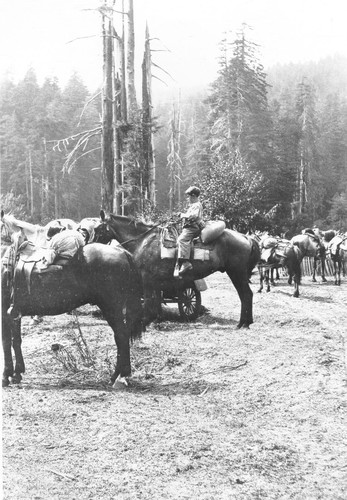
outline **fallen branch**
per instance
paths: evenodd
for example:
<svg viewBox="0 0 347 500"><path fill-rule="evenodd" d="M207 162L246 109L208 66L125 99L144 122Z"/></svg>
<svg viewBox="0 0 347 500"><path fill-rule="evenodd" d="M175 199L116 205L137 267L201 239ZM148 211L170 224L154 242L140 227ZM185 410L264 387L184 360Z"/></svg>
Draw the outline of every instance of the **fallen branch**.
<svg viewBox="0 0 347 500"><path fill-rule="evenodd" d="M193 377L187 377L175 382L171 382L166 384L162 384L162 386L168 386L183 383L189 381L193 381L203 376L208 374L217 373L221 371L228 371L235 370L241 367L246 365L248 362L247 360L242 363L238 365L234 366L228 366L220 367L217 369L206 372L203 372Z"/></svg>
<svg viewBox="0 0 347 500"><path fill-rule="evenodd" d="M62 473L51 469L45 468L45 470L52 473L64 478L71 480L76 480L76 478L75 477L68 474Z"/></svg>

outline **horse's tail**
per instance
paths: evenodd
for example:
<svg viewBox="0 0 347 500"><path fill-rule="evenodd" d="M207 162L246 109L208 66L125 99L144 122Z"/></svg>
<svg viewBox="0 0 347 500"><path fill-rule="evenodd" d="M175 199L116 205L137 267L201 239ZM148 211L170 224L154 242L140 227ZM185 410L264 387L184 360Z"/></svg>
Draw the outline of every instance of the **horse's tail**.
<svg viewBox="0 0 347 500"><path fill-rule="evenodd" d="M131 255L128 251L124 250L126 256L130 267L129 280L129 288L127 304L126 322L130 324L130 336L132 341L141 337L143 330L144 332L143 319L143 313L142 302L143 288L141 276L137 268Z"/></svg>
<svg viewBox="0 0 347 500"><path fill-rule="evenodd" d="M295 258L294 261L293 266L293 270L297 277L298 281L298 283L301 283L302 272L301 270L302 254L299 247L295 246L293 246L293 250Z"/></svg>
<svg viewBox="0 0 347 500"><path fill-rule="evenodd" d="M257 240L251 236L247 236L251 246L251 251L248 263L248 277L250 278L252 274L252 272L255 267L260 260L261 256L261 253L259 244Z"/></svg>

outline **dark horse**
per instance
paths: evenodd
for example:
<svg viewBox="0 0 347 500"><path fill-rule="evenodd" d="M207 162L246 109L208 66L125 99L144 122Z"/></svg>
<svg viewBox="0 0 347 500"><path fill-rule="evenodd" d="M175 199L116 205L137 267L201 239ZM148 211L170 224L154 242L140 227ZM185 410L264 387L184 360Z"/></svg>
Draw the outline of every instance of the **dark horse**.
<svg viewBox="0 0 347 500"><path fill-rule="evenodd" d="M316 228L313 229L309 228L305 228L300 235L294 236L295 240L295 244L299 246L303 246L303 241L307 241L304 239L300 239L301 235L305 237L308 236L314 240L311 240L319 243L319 247L318 251L312 250L307 250L307 245L303 250L305 256L309 257L313 257L313 262L312 281L316 283L317 263L319 260L321 264L321 277L323 282L327 282L325 275L326 253L328 240L329 242L335 234L335 231L331 231L331 230L323 232Z"/></svg>
<svg viewBox="0 0 347 500"><path fill-rule="evenodd" d="M136 222L130 218L111 214L108 216L101 210L101 219L102 223L95 231L95 239L100 242L105 243L115 238L130 251L141 274L144 288L144 315L146 324L160 315L161 303L161 290L165 289L168 285L184 287L185 283L189 284L193 280L201 279L217 271L226 272L231 280L238 293L241 303L241 313L238 328L244 327L248 328L253 322L253 294L249 284L249 277L260 256L258 244L250 238L238 232L226 229L215 241L205 247L209 250L210 260L193 260L193 269L189 271L180 279L174 278L175 258L161 259L161 228L157 226Z"/></svg>
<svg viewBox="0 0 347 500"><path fill-rule="evenodd" d="M21 323L20 316L14 319L8 311L12 302L11 295L14 284L16 296L15 310L24 316L39 315L56 315L68 312L80 306L88 303L97 305L113 331L117 349L117 360L115 370L111 378L112 383L119 377L127 377L131 374L130 357L130 340L140 337L142 330L142 307L141 303L142 289L141 279L130 254L121 247L117 249L96 243L82 247L80 257L66 266L51 266L54 271L40 272L33 272L30 279L30 292L23 272L14 281L12 272L14 260L11 265L11 248L4 256L1 263L2 293L2 334L4 358L3 386L8 386L10 376L13 382L19 383L25 370L24 360L21 349ZM12 356L12 347L15 354L16 362L14 368Z"/></svg>
<svg viewBox="0 0 347 500"><path fill-rule="evenodd" d="M312 281L316 282L315 276L316 270L316 263L317 259L320 259L322 264L322 281L326 283L325 272L325 258L326 254L324 245L321 242L319 237L311 230L306 230L305 234L300 234L293 237L290 241L292 244L298 248L300 252L299 257L301 263L304 257L314 257L314 269L313 274Z"/></svg>
<svg viewBox="0 0 347 500"><path fill-rule="evenodd" d="M347 251L347 233L343 234L345 235L340 234L333 237L328 244L328 251L334 266L334 279L335 277L334 285L341 285L341 270L343 270L344 264L345 254Z"/></svg>
<svg viewBox="0 0 347 500"><path fill-rule="evenodd" d="M289 240L285 240L277 237L265 236L260 241L261 257L258 266L260 277L260 287L258 291L260 293L263 289L263 283L265 279L268 293L270 290L270 270L277 269L280 267L286 268L289 276L288 283L291 284L294 278L294 297L299 297L299 287L301 280L301 253L297 246L292 245Z"/></svg>

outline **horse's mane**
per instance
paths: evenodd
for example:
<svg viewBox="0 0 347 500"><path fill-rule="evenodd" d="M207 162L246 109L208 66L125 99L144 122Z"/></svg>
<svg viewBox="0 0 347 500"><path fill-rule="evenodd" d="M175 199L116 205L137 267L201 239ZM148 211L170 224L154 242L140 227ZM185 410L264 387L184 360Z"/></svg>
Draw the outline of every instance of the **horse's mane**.
<svg viewBox="0 0 347 500"><path fill-rule="evenodd" d="M144 220L140 218L126 216L122 216L110 213L109 215L111 219L116 220L127 222L128 222L129 225L132 224L136 227L140 225L144 226L147 229L152 228L157 226L159 224L150 224L146 222L142 221Z"/></svg>
<svg viewBox="0 0 347 500"><path fill-rule="evenodd" d="M43 227L37 224L33 224L28 222L16 219L16 217L11 213L7 214L2 215L2 222L6 225L15 225L21 228L26 229L42 230L44 228Z"/></svg>

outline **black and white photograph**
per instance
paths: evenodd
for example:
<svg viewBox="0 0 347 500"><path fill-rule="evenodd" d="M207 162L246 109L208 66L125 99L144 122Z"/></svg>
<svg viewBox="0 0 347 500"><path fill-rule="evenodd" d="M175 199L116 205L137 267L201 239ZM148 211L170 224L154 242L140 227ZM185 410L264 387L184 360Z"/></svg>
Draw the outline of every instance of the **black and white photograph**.
<svg viewBox="0 0 347 500"><path fill-rule="evenodd" d="M0 5L0 105L2 385L1 495L4 500L343 500L347 497L347 8L344 0L1 0Z"/></svg>

